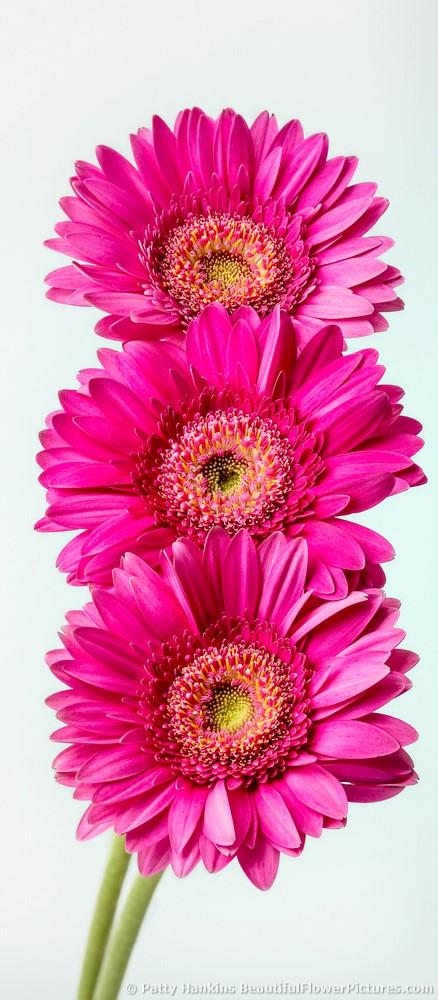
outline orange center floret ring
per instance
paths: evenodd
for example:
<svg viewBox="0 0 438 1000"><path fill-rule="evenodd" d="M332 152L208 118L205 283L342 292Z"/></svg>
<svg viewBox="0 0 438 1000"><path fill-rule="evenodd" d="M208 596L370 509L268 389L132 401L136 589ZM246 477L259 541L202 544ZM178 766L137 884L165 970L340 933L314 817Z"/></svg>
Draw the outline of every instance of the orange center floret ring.
<svg viewBox="0 0 438 1000"><path fill-rule="evenodd" d="M175 522L190 533L219 524L230 530L236 530L242 526L260 523L282 504L292 487L293 455L289 443L271 421L232 410L212 412L186 425L180 437L172 442L163 455L162 463L155 482L155 489L162 499L167 521Z"/></svg>
<svg viewBox="0 0 438 1000"><path fill-rule="evenodd" d="M143 718L147 735L144 748L153 749L156 761L166 763L175 773L202 785L226 776L232 787L272 778L283 772L306 745L311 725L308 688L313 673L307 659L288 639L278 635L274 625L260 622L251 623L243 619L231 619L225 615L198 637L188 633L170 640L152 654L153 663L146 663L137 706L139 716Z"/></svg>
<svg viewBox="0 0 438 1000"><path fill-rule="evenodd" d="M155 744L161 756L174 765L177 771L197 781L204 781L220 775L240 776L249 783L257 775L284 768L289 757L294 757L306 739L309 726L307 692L310 671L302 654L284 640L275 640L277 653L248 638L222 641L219 646L209 645L193 654L179 646L177 667L165 693L165 681L161 679L156 715ZM167 646L167 663L173 659ZM242 631L249 633L247 624Z"/></svg>
<svg viewBox="0 0 438 1000"><path fill-rule="evenodd" d="M232 533L244 527L262 539L273 530L290 524L310 508L313 500L313 489L324 469L322 456L323 438L304 421L298 419L296 412L283 400L262 403L262 413L246 412L238 406L227 406L227 398L240 402L234 395L208 393L188 404L186 410L180 413L170 408L163 414L159 428L160 433L152 436L142 452L134 456L133 484L160 527L176 526L179 536L192 536L201 542L210 528L219 525Z"/></svg>
<svg viewBox="0 0 438 1000"><path fill-rule="evenodd" d="M293 257L282 237L274 230L246 216L212 212L204 216L193 217L172 229L165 239L156 245L152 254L153 266L161 285L184 311L188 318L195 316L208 304L219 300L230 312L242 305L251 305L261 313L266 313L281 300L293 280L294 272Z"/></svg>

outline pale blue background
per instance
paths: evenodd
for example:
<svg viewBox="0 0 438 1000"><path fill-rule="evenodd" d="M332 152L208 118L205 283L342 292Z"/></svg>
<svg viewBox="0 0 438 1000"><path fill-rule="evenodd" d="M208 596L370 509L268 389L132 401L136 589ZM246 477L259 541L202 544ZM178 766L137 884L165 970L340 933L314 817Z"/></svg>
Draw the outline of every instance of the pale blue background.
<svg viewBox="0 0 438 1000"><path fill-rule="evenodd" d="M424 419L429 445L423 456L431 481L430 487L405 494L371 512L365 521L391 537L399 556L388 572L388 591L401 597L409 645L423 654L415 674L415 688L395 708L422 731L415 753L422 784L391 801L374 806L353 806L347 829L310 842L301 860L284 859L274 889L264 896L245 881L236 865L214 878L200 870L184 882L165 876L126 979L133 983L280 982L430 984L435 981L433 947L436 931L437 604L436 599L436 284L436 65L437 7L434 0L359 0L174 2L66 0L19 1L4 6L4 49L0 62L3 86L0 237L4 248L2 301L1 461L3 633L1 763L4 774L2 837L3 954L0 991L6 1000L72 1000L85 933L107 849L105 838L79 846L73 835L82 808L51 778L49 733L54 721L42 698L56 687L42 663L44 649L52 646L65 609L83 599L53 568L60 537L33 536L30 523L41 514L43 499L33 462L37 430L61 387L72 385L76 369L92 364L98 343L92 331L94 313L55 305L43 300L42 275L62 262L40 246L59 215L56 205L77 157L90 158L98 141L128 151L127 134L158 112L172 120L180 106L199 102L213 114L229 103L250 117L266 106L284 120L299 115L307 132L327 130L335 153L357 153L360 158L359 180L378 179L381 193L391 197L391 208L378 227L398 242L388 258L405 272L406 312L393 315L390 332L374 337L392 381L407 385L406 411Z"/></svg>

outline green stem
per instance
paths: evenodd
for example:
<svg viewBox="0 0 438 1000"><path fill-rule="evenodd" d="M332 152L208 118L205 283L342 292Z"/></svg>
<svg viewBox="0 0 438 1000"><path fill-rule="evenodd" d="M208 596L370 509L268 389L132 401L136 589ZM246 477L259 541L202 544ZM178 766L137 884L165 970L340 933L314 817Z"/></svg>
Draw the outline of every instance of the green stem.
<svg viewBox="0 0 438 1000"><path fill-rule="evenodd" d="M149 877L137 876L127 898L125 906L118 923L111 936L100 971L93 1000L117 1000L120 986L133 948L145 914L156 887L163 872Z"/></svg>
<svg viewBox="0 0 438 1000"><path fill-rule="evenodd" d="M77 1000L92 1000L93 994L112 924L116 907L124 879L131 857L125 850L124 838L116 836L112 842L110 853L97 899L88 937L77 996Z"/></svg>

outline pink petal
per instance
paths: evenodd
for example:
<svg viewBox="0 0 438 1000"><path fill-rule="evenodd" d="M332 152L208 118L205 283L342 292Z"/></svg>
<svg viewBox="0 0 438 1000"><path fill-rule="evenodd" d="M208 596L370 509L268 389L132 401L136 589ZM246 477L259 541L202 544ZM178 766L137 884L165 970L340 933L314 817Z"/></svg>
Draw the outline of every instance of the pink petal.
<svg viewBox="0 0 438 1000"><path fill-rule="evenodd" d="M345 569L362 569L365 564L364 554L360 546L353 537L343 530L343 525L340 520L336 523L312 520L306 523L303 528L303 535L308 540L310 548L321 558L330 564L336 566L340 566Z"/></svg>
<svg viewBox="0 0 438 1000"><path fill-rule="evenodd" d="M213 843L223 845L228 845L233 843L235 839L235 829L227 792L225 784L223 780L218 780L210 790L205 804L204 819L204 833Z"/></svg>
<svg viewBox="0 0 438 1000"><path fill-rule="evenodd" d="M361 759L367 757L384 755L394 752L399 746L399 742L392 736L376 726L362 721L342 721L332 720L328 722L318 723L314 727L310 743L311 750L329 756Z"/></svg>
<svg viewBox="0 0 438 1000"><path fill-rule="evenodd" d="M309 137L296 146L290 159L286 160L284 170L280 181L277 181L275 192L277 197L283 198L286 203L291 204L300 192L316 168L325 156L328 144L327 136L323 134L317 134Z"/></svg>
<svg viewBox="0 0 438 1000"><path fill-rule="evenodd" d="M154 149L148 139L146 129L140 129L137 135L131 136L131 142L135 159L142 177L146 186L155 202L159 205L163 207L167 206L172 196L172 192L161 172L158 165Z"/></svg>
<svg viewBox="0 0 438 1000"><path fill-rule="evenodd" d="M153 136L154 148L157 162L163 176L166 180L170 188L178 192L181 188L181 181L178 163L178 157L176 140L174 135L167 125L158 115L153 116Z"/></svg>
<svg viewBox="0 0 438 1000"><path fill-rule="evenodd" d="M169 835L172 848L175 853L180 853L191 837L201 817L203 812L208 790L205 786L190 786L177 793L171 806L169 814Z"/></svg>
<svg viewBox="0 0 438 1000"><path fill-rule="evenodd" d="M163 639L184 631L188 624L186 616L168 587L153 569L145 563L143 568L142 579L133 579L131 583L132 590L139 610L147 626Z"/></svg>
<svg viewBox="0 0 438 1000"><path fill-rule="evenodd" d="M281 147L276 146L261 163L254 184L254 197L262 203L269 197L275 184L277 178L282 156Z"/></svg>
<svg viewBox="0 0 438 1000"><path fill-rule="evenodd" d="M306 578L308 553L306 545L301 540L286 542L282 534L275 532L261 544L259 551L259 557L263 575L260 598L258 608L258 615L261 619L276 622L280 627L282 633L286 634L293 620L293 611L295 603L302 595Z"/></svg>
<svg viewBox="0 0 438 1000"><path fill-rule="evenodd" d="M249 533L242 529L234 537L230 543L224 559L224 597L225 609L229 615L238 617L253 616L256 606L260 585L260 570L258 557L255 545Z"/></svg>
<svg viewBox="0 0 438 1000"><path fill-rule="evenodd" d="M312 245L318 244L333 238L351 226L364 216L372 201L372 197L365 197L339 205L320 216L308 227L307 238Z"/></svg>
<svg viewBox="0 0 438 1000"><path fill-rule="evenodd" d="M276 306L269 319L259 330L259 335L261 354L258 370L255 378L260 395L272 394L280 372L288 372L292 370L296 354L295 340L292 323ZM261 333L263 329L263 341L261 341Z"/></svg>
<svg viewBox="0 0 438 1000"><path fill-rule="evenodd" d="M227 856L220 852L210 840L202 834L199 836L199 846L201 858L207 871L210 873L214 873L220 871L229 864L232 859L232 856Z"/></svg>
<svg viewBox="0 0 438 1000"><path fill-rule="evenodd" d="M386 263L374 257L365 255L352 258L323 265L318 270L318 276L324 285L338 285L351 288L379 275L385 271L387 266Z"/></svg>
<svg viewBox="0 0 438 1000"><path fill-rule="evenodd" d="M404 788L405 784L393 785L379 785L373 786L361 784L346 785L346 792L348 800L352 802L374 802L389 799L400 793Z"/></svg>
<svg viewBox="0 0 438 1000"><path fill-rule="evenodd" d="M291 814L298 829L304 836L308 835L318 838L321 834L323 826L322 815L313 809L311 809L295 795L290 786L283 778L281 784L281 794L288 807Z"/></svg>
<svg viewBox="0 0 438 1000"><path fill-rule="evenodd" d="M380 713L373 713L364 717L363 721L369 724L377 726L392 738L401 746L405 746L415 742L418 738L418 734L414 727L402 720Z"/></svg>
<svg viewBox="0 0 438 1000"><path fill-rule="evenodd" d="M266 837L279 847L289 848L300 847L301 839L291 815L280 793L273 785L260 784L256 792L256 802L261 830Z"/></svg>
<svg viewBox="0 0 438 1000"><path fill-rule="evenodd" d="M252 883L258 888L262 890L266 890L270 888L274 881L278 870L279 858L279 851L271 846L269 842L259 833L255 846L252 850L245 845L240 848L237 855L240 864L243 870Z"/></svg>
<svg viewBox="0 0 438 1000"><path fill-rule="evenodd" d="M80 780L100 781L110 781L140 773L145 768L145 760L141 751L135 750L131 752L123 746L117 746L110 749L103 749L97 753L77 771Z"/></svg>
<svg viewBox="0 0 438 1000"><path fill-rule="evenodd" d="M347 288L343 288L326 284L321 286L306 299L299 309L299 314L304 316L308 315L326 320L344 318L365 316L373 312L373 308L368 299L359 295Z"/></svg>
<svg viewBox="0 0 438 1000"><path fill-rule="evenodd" d="M175 797L175 783L174 779L171 783L160 787L159 790L154 789L145 795L132 802L126 807L120 805L114 824L114 830L119 835L125 834L130 831L136 829L143 824L166 811L167 816L169 808Z"/></svg>
<svg viewBox="0 0 438 1000"><path fill-rule="evenodd" d="M347 802L344 790L339 781L323 767L317 764L311 764L304 767L291 770L285 773L284 780L287 785L297 797L301 801L311 809L335 819L342 819L347 814Z"/></svg>
<svg viewBox="0 0 438 1000"><path fill-rule="evenodd" d="M141 874L145 876L149 876L162 871L168 866L170 859L170 854L169 839L166 837L161 840L153 844L149 847L141 849L138 854L138 867Z"/></svg>

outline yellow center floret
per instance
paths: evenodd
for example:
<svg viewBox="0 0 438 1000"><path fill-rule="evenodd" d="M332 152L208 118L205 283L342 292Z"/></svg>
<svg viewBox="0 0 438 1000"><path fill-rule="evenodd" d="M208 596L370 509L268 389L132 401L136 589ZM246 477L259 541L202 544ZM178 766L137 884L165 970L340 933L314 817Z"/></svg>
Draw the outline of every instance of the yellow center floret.
<svg viewBox="0 0 438 1000"><path fill-rule="evenodd" d="M208 722L211 729L215 731L226 730L230 732L236 731L250 719L253 713L252 703L248 695L240 689L235 687L228 683L217 687L208 706L207 713Z"/></svg>
<svg viewBox="0 0 438 1000"><path fill-rule="evenodd" d="M250 268L243 258L239 256L224 252L214 253L206 259L205 268L208 282L217 282L224 288L229 287L250 274Z"/></svg>
<svg viewBox="0 0 438 1000"><path fill-rule="evenodd" d="M225 453L221 455L216 455L207 461L204 467L204 475L207 480L209 490L211 494L218 492L227 494L232 492L239 486L246 463L242 460L237 459L232 453Z"/></svg>

